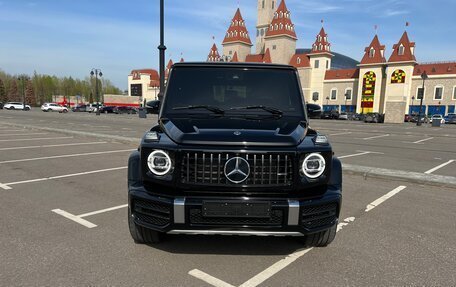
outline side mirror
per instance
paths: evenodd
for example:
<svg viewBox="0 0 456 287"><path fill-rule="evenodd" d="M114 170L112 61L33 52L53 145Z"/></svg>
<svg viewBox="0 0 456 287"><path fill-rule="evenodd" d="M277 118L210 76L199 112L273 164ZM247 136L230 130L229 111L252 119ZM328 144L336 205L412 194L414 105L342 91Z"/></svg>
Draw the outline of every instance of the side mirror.
<svg viewBox="0 0 456 287"><path fill-rule="evenodd" d="M160 101L158 100L154 100L146 103L146 105L147 113L152 114L159 114L160 108Z"/></svg>

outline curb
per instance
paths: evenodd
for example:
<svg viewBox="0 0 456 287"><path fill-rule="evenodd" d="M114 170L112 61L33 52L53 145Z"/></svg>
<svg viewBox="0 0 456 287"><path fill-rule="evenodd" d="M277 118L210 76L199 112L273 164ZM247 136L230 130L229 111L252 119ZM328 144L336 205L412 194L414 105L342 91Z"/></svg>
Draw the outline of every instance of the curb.
<svg viewBox="0 0 456 287"><path fill-rule="evenodd" d="M435 186L456 188L456 177L428 174L398 170L362 166L347 164L342 164L344 172L350 174L363 176L365 179L369 177L374 178L389 179L405 181L420 184L434 185ZM76 131L38 127L30 125L7 123L2 123L11 126L39 130L55 132L71 135L87 136L102 139L112 140L125 143L132 143L139 144L142 139L136 138L131 138L120 136L101 134L88 132Z"/></svg>

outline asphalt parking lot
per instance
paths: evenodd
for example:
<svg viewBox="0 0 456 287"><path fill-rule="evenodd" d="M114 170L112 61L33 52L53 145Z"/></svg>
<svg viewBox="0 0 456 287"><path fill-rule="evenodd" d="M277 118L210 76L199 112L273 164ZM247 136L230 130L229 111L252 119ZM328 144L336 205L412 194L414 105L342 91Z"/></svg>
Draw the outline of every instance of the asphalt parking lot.
<svg viewBox="0 0 456 287"><path fill-rule="evenodd" d="M344 202L338 234L334 243L325 248L304 249L294 238L267 237L205 236L170 236L168 241L155 246L137 245L131 240L127 225L127 201L126 168L129 153L137 147L137 140L154 122L155 118L141 119L134 115L59 114L55 113L0 111L0 227L0 285L35 285L194 286L356 286L393 285L450 286L456 284L454 239L456 235L455 211L456 187L397 179L385 179L347 172L344 176ZM397 125L369 125L358 122L326 121L311 121L311 126L328 135L336 153L344 164L379 169L389 169L427 176L438 175L448 179L456 177L456 126L426 127L419 128L411 124ZM72 134L61 130L82 132ZM114 137L95 137L100 134Z"/></svg>

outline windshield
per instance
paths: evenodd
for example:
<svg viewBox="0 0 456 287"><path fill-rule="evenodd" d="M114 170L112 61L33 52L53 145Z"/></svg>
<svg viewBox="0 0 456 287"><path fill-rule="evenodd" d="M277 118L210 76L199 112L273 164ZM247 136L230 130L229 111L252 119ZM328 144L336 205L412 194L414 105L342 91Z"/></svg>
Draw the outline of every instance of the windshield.
<svg viewBox="0 0 456 287"><path fill-rule="evenodd" d="M169 116L173 115L209 113L215 111L222 111L226 114L271 114L271 111L277 111L284 115L304 117L303 104L296 75L293 70L279 69L210 67L176 67L172 72L164 104L163 115Z"/></svg>

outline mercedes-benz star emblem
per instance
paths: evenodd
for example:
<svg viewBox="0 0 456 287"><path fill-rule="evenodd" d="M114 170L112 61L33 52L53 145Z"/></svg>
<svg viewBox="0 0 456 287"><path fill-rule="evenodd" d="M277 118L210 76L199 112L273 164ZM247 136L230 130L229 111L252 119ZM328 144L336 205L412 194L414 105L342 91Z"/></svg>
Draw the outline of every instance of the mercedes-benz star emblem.
<svg viewBox="0 0 456 287"><path fill-rule="evenodd" d="M246 180L249 176L250 172L250 166L247 160L244 159L240 157L233 157L227 161L224 168L224 172L227 179L233 183L237 184L242 182Z"/></svg>
<svg viewBox="0 0 456 287"><path fill-rule="evenodd" d="M238 136L242 134L241 133L240 131L236 131L235 130L234 135Z"/></svg>

